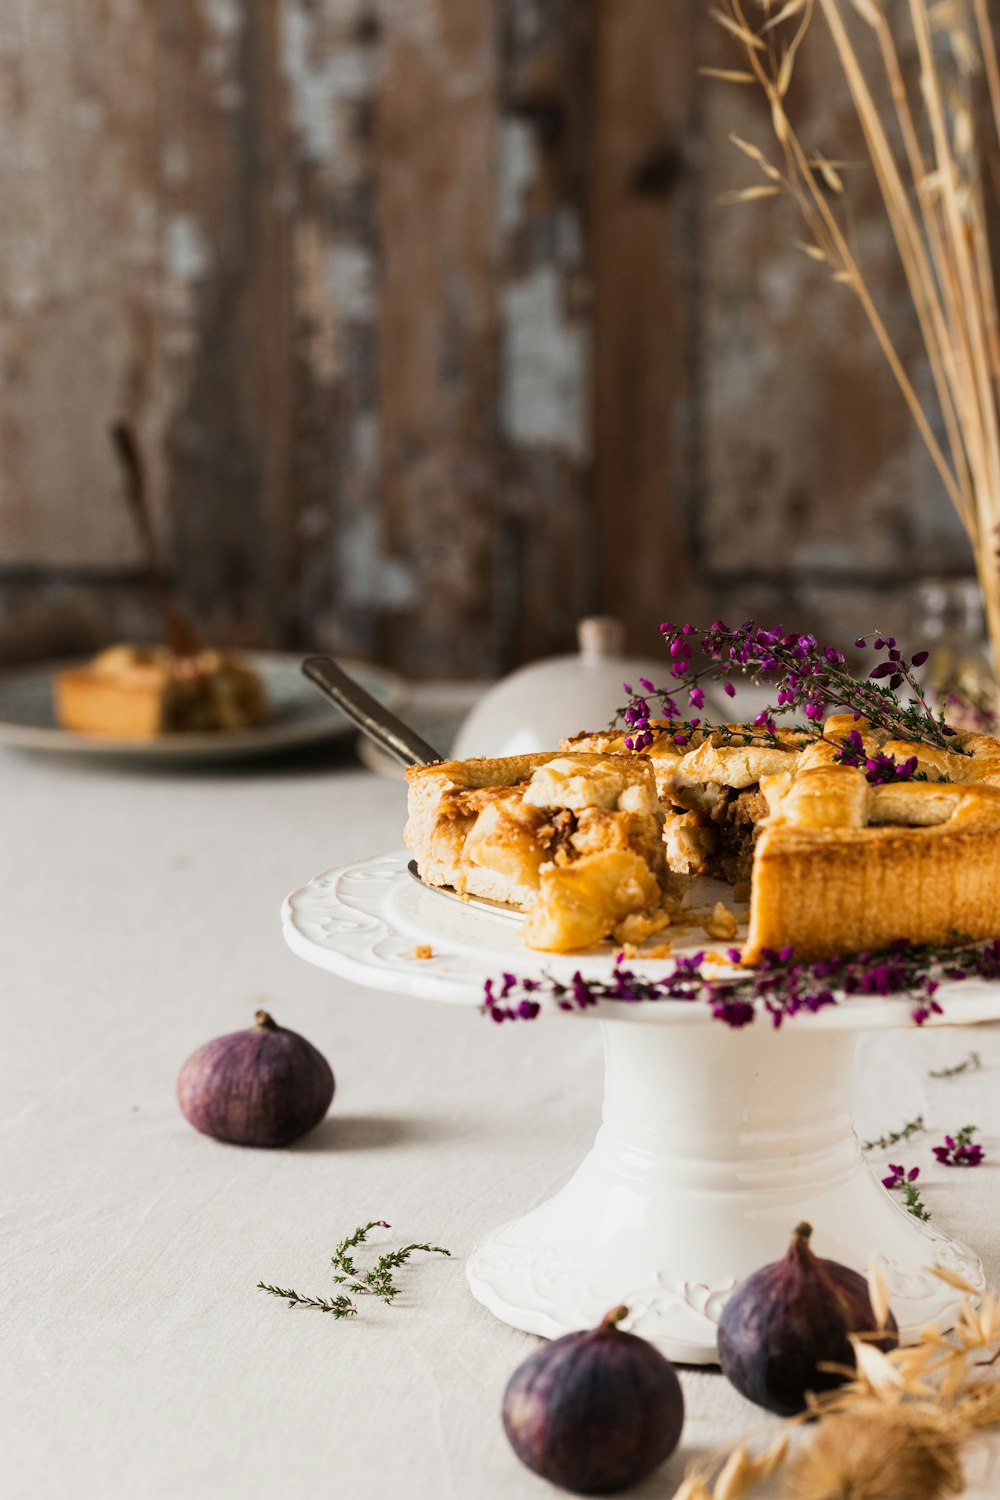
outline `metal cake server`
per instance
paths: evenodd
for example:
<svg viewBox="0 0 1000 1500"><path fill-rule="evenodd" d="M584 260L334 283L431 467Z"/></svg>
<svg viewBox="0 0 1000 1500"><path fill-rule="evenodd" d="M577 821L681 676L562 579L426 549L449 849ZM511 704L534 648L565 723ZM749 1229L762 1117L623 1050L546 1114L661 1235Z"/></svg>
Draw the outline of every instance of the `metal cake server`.
<svg viewBox="0 0 1000 1500"><path fill-rule="evenodd" d="M435 764L445 758L396 715L380 703L330 657L314 656L306 659L302 666L303 673L352 720L362 732L404 766Z"/></svg>

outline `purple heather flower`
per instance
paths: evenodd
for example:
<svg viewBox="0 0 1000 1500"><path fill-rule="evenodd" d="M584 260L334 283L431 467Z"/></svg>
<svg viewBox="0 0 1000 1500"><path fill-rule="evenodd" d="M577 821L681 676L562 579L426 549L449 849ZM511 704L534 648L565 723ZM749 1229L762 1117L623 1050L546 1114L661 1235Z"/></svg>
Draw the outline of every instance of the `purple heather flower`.
<svg viewBox="0 0 1000 1500"><path fill-rule="evenodd" d="M983 1147L971 1139L976 1127L971 1125L963 1128L956 1136L945 1135L944 1145L933 1148L933 1154L940 1164L952 1166L975 1167L981 1164L985 1156Z"/></svg>
<svg viewBox="0 0 1000 1500"><path fill-rule="evenodd" d="M722 1021L733 1029L738 1029L753 1022L755 1018L754 1007L748 1002L739 1000L724 999L713 1001L711 1005L712 1013L714 1018Z"/></svg>
<svg viewBox="0 0 1000 1500"><path fill-rule="evenodd" d="M905 1182L914 1182L919 1176L919 1168L906 1169L901 1165L889 1163L889 1175L882 1179L883 1185L890 1190L894 1190Z"/></svg>

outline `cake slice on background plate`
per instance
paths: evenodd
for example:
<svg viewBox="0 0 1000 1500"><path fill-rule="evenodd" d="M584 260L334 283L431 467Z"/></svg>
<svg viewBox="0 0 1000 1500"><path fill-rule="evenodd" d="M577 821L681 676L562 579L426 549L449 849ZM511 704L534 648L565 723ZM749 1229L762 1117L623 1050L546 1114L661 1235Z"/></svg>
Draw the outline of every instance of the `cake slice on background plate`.
<svg viewBox="0 0 1000 1500"><path fill-rule="evenodd" d="M263 687L257 673L231 654L203 648L183 656L161 646L117 645L104 650L86 666L66 668L55 679L56 716L64 729L132 742L148 741L166 733L233 731L266 722L268 713Z"/></svg>

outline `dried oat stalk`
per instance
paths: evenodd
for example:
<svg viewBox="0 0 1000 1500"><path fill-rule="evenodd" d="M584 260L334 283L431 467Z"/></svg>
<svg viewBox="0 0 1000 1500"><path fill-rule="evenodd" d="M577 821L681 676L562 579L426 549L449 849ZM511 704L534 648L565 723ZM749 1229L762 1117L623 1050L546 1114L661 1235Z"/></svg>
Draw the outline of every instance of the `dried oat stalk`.
<svg viewBox="0 0 1000 1500"><path fill-rule="evenodd" d="M991 242L988 198L998 192L996 164L1000 147L1000 64L986 0L901 0L891 7L880 0L721 0L713 15L742 52L742 67L714 72L729 82L760 87L767 99L775 140L770 150L735 137L734 141L763 179L729 198L788 197L800 211L805 233L798 247L858 298L973 548L995 659L1000 664L1000 575L996 560L1000 530L1000 324L994 268L1000 248ZM796 61L817 18L826 26L851 95L926 347L937 409L927 409L882 317L854 248L842 165L801 140L786 106ZM917 78L908 78L903 59L911 50L917 58ZM988 108L975 108L980 93ZM862 33L875 45L860 46Z"/></svg>

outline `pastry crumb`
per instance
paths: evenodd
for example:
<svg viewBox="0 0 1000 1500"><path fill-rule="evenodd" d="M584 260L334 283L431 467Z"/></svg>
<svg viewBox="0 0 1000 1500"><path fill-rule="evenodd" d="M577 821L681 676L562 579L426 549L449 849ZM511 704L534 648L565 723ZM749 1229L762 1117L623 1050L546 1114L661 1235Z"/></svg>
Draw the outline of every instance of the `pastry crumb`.
<svg viewBox="0 0 1000 1500"><path fill-rule="evenodd" d="M736 921L732 912L721 902L717 902L711 914L703 923L703 930L708 936L723 940L727 940L735 937L737 929Z"/></svg>
<svg viewBox="0 0 1000 1500"><path fill-rule="evenodd" d="M626 947L641 943L671 923L671 914L660 909L651 914L635 912L626 915L612 931L616 940Z"/></svg>
<svg viewBox="0 0 1000 1500"><path fill-rule="evenodd" d="M419 960L427 960L433 958L433 951L431 946L427 944L419 944L414 946L412 953L413 958Z"/></svg>
<svg viewBox="0 0 1000 1500"><path fill-rule="evenodd" d="M673 950L673 943L666 942L658 944L643 953L643 957L649 959L660 960L668 958Z"/></svg>

